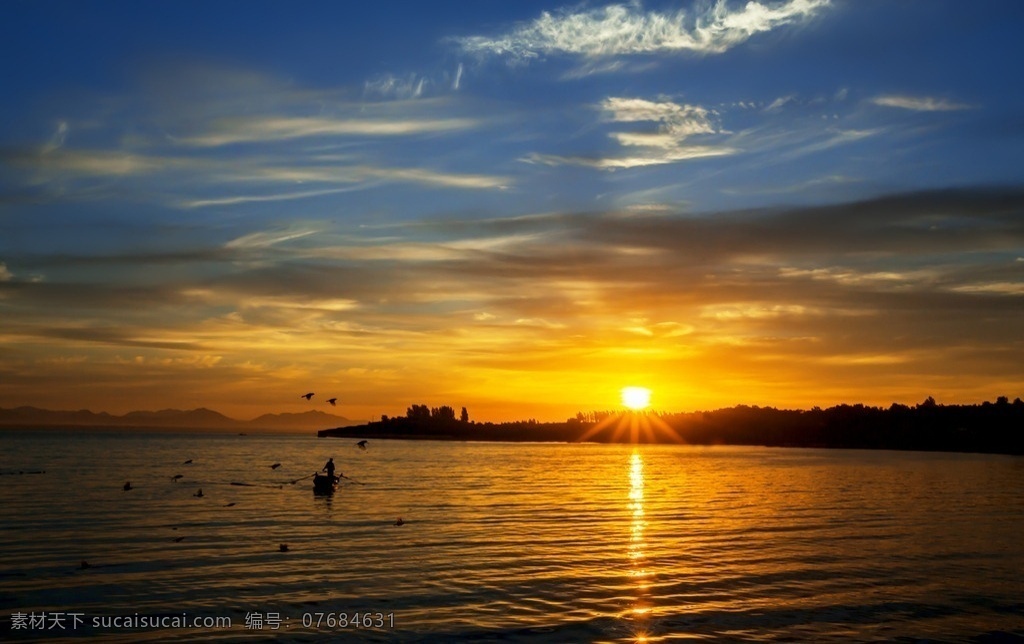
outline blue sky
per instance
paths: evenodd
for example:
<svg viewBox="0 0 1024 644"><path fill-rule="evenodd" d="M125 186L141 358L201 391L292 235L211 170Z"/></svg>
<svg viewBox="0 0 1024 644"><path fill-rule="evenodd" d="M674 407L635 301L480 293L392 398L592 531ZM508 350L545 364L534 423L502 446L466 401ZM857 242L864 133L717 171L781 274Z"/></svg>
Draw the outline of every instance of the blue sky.
<svg viewBox="0 0 1024 644"><path fill-rule="evenodd" d="M1024 6L1014 2L767 0L760 2L604 2L252 3L10 2L0 8L4 100L0 111L0 404L108 409L211 406L239 416L303 409L291 390L323 389L341 397L354 417L400 412L411 402L464 405L496 420L527 412L546 419L613 405L618 387L648 383L660 408L691 409L738 403L794 405L918 400L928 394L954 401L1020 394L1024 380L1018 332L1023 320L1024 90L1018 81ZM65 404L49 398L54 382L63 387Z"/></svg>

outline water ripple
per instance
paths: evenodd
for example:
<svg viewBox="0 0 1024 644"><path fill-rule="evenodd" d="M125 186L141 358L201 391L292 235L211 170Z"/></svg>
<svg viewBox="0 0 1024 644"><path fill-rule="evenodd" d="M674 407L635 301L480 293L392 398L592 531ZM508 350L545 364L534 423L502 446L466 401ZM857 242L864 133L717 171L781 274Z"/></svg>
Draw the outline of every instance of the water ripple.
<svg viewBox="0 0 1024 644"><path fill-rule="evenodd" d="M108 641L320 641L344 633L302 625L303 615L330 614L393 614L394 626L360 630L359 641L660 642L703 639L759 642L924 639L967 641L1023 635L1020 570L1024 569L1024 469L1011 457L665 446L463 444L375 441L362 453L346 442L295 437L240 437L119 433L55 436L6 431L0 438L8 467L47 469L37 477L4 477L0 500L0 610L8 628L12 612L80 611L89 615L174 614L232 617L232 629L90 629ZM333 498L314 497L304 477L333 451L344 472L366 485L347 484ZM275 612L292 620L278 632L245 628L246 614ZM4 636L27 638L32 634L8 629Z"/></svg>

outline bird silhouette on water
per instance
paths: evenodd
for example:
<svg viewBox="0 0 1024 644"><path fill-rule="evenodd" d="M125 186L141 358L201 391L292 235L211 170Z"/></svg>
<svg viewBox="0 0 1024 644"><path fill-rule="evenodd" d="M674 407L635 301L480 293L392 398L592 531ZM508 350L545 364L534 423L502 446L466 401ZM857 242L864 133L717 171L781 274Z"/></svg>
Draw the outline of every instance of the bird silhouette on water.
<svg viewBox="0 0 1024 644"><path fill-rule="evenodd" d="M182 464L191 464L193 463L193 459L188 459Z"/></svg>
<svg viewBox="0 0 1024 644"><path fill-rule="evenodd" d="M204 496L202 489L200 488L193 496L200 498Z"/></svg>
<svg viewBox="0 0 1024 644"><path fill-rule="evenodd" d="M356 445L362 450L366 450L366 445L368 441L366 440L362 440L356 443Z"/></svg>
<svg viewBox="0 0 1024 644"><path fill-rule="evenodd" d="M300 397L309 400L316 394L312 392L301 395Z"/></svg>
<svg viewBox="0 0 1024 644"><path fill-rule="evenodd" d="M280 467L281 465L282 464L278 462L271 465L270 466L271 469L276 469Z"/></svg>
<svg viewBox="0 0 1024 644"><path fill-rule="evenodd" d="M123 489L124 491L128 491L133 489L132 485L131 485L130 481L124 483Z"/></svg>
<svg viewBox="0 0 1024 644"><path fill-rule="evenodd" d="M180 479L184 477L183 476L182 474L177 474L172 477L172 481L176 482Z"/></svg>
<svg viewBox="0 0 1024 644"><path fill-rule="evenodd" d="M332 406L336 406L337 398L331 398L326 401Z"/></svg>

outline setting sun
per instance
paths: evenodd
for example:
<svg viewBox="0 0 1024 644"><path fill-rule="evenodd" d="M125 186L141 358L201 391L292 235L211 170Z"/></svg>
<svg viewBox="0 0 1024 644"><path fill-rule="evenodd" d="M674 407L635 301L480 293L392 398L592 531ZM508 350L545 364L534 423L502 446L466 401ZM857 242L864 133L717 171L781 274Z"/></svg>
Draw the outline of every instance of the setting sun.
<svg viewBox="0 0 1024 644"><path fill-rule="evenodd" d="M622 389L621 394L622 404L626 407L633 410L640 410L648 407L650 403L651 392L649 388L629 386Z"/></svg>

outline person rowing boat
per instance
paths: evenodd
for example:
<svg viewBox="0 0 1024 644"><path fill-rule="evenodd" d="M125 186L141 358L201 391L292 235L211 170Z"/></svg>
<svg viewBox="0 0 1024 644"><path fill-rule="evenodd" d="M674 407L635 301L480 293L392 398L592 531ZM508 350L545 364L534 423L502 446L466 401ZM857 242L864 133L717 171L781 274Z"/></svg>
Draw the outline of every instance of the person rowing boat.
<svg viewBox="0 0 1024 644"><path fill-rule="evenodd" d="M322 476L318 473L314 473L314 494L332 494L336 488L339 481L339 476L335 474L335 465L332 458L330 458L320 472L326 472L327 476Z"/></svg>
<svg viewBox="0 0 1024 644"><path fill-rule="evenodd" d="M333 456L327 462L321 472L327 472L328 477L331 479L332 483L338 483L339 477L335 475L335 465L333 461Z"/></svg>

